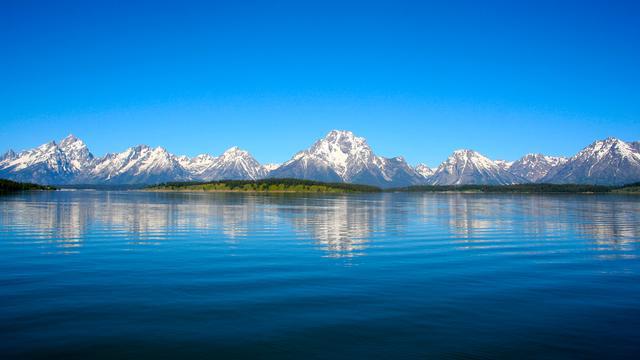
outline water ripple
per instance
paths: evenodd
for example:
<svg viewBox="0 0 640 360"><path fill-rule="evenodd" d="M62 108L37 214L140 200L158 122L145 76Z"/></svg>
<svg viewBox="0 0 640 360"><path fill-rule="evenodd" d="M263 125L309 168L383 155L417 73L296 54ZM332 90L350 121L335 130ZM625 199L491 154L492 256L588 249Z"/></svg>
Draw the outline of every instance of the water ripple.
<svg viewBox="0 0 640 360"><path fill-rule="evenodd" d="M24 193L0 198L0 335L0 357L178 357L186 353L194 357L226 357L413 358L417 357L462 358L536 357L541 353L554 357L623 357L640 352L640 200L635 196L427 194L380 194L313 196L234 194L72 191Z"/></svg>

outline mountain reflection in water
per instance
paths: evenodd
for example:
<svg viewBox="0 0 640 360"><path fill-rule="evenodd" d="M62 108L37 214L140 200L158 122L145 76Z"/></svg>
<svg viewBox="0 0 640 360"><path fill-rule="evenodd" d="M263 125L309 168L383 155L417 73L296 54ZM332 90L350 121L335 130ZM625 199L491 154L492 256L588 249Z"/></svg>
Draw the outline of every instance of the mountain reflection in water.
<svg viewBox="0 0 640 360"><path fill-rule="evenodd" d="M59 191L14 194L0 197L0 339L0 359L226 358L327 359L452 358L630 358L640 353L640 199L634 196L399 193L332 195L223 193L159 193L143 192Z"/></svg>
<svg viewBox="0 0 640 360"><path fill-rule="evenodd" d="M366 255L369 247L376 246L376 238L404 238L419 230L433 230L449 241L459 243L460 249L488 247L515 241L521 236L542 241L560 240L566 235L583 237L597 249L635 249L640 232L640 204L634 197L567 195L410 194L396 193L352 195L315 195L208 193L168 193L69 191L50 193L34 193L6 199L0 212L2 226L32 234L33 241L45 250L68 254L81 252L86 232L97 227L102 231L123 234L123 250L146 245L160 245L165 241L180 241L180 235L198 232L212 236L212 242L222 239L229 244L239 244L246 238L266 233L278 228L290 228L298 239L311 241L328 257L349 257Z"/></svg>

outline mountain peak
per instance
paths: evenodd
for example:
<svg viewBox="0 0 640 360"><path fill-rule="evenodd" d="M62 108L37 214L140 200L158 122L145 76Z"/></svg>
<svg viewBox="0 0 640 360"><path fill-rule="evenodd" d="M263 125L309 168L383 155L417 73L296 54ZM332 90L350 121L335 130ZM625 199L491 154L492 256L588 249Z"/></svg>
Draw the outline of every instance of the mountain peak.
<svg viewBox="0 0 640 360"><path fill-rule="evenodd" d="M140 144L130 148L130 149L136 152L139 152L151 149L150 146L144 144Z"/></svg>
<svg viewBox="0 0 640 360"><path fill-rule="evenodd" d="M276 169L270 172L269 177L288 177L333 182L346 182L366 184L384 187L388 187L392 184L399 186L413 185L423 182L424 178L420 175L401 158L390 159L377 156L367 143L365 138L356 136L353 132L345 130L332 130L323 138L315 142L310 148L299 152L292 158Z"/></svg>
<svg viewBox="0 0 640 360"><path fill-rule="evenodd" d="M451 156L435 170L434 174L429 178L429 182L434 185L455 185L478 184L485 184L500 185L517 183L520 179L505 170L493 161L481 154L473 150L467 149L460 149L453 152Z"/></svg>
<svg viewBox="0 0 640 360"><path fill-rule="evenodd" d="M355 136L351 131L339 130L331 130L326 136L315 143L308 149L296 155L293 159L298 160L305 158L322 163L324 168L329 168L345 181L349 181L349 171L360 171L365 164L371 162L375 156L364 138Z"/></svg>
<svg viewBox="0 0 640 360"><path fill-rule="evenodd" d="M283 164L277 163L266 163L268 164L264 164L263 167L267 173L274 170L280 167Z"/></svg>
<svg viewBox="0 0 640 360"><path fill-rule="evenodd" d="M250 179L254 180L266 176L266 170L251 155L248 151L243 150L236 146L233 146L217 157L203 156L199 161L192 164L197 176L205 180L231 180Z"/></svg>
<svg viewBox="0 0 640 360"><path fill-rule="evenodd" d="M58 142L53 141L17 154L10 150L0 157L0 177L47 184L94 183L138 183L145 184L168 181L204 181L230 179L257 179L265 177L287 177L323 181L368 184L382 187L405 186L428 183L439 185L456 184L507 184L533 182L602 184L611 185L630 183L640 180L640 142L628 142L612 137L595 141L570 159L531 153L513 162L490 159L472 149L457 149L435 170L421 163L413 168L401 157L387 158L376 155L364 139L347 130L331 130L307 149L299 152L283 164L261 164L246 151L234 146L218 156L203 154L193 158L173 155L161 146L152 148L145 144L131 147L122 152L94 158L83 141L71 134Z"/></svg>
<svg viewBox="0 0 640 360"><path fill-rule="evenodd" d="M348 137L352 138L356 136L354 134L352 131L346 130L341 130L333 129L335 130L331 130L325 137L325 138L334 137Z"/></svg>
<svg viewBox="0 0 640 360"><path fill-rule="evenodd" d="M584 156L595 157L593 158L599 159L606 157L608 153L613 152L611 151L618 153L622 156L631 156L634 152L634 148L632 145L614 137L608 137L608 138L601 140L596 141L591 144L574 156L574 158L578 158Z"/></svg>
<svg viewBox="0 0 640 360"><path fill-rule="evenodd" d="M633 143L628 143L613 137L609 137L602 140L595 141L568 160L564 164L548 174L542 181L556 183L582 183L612 185L622 185L640 180L640 153Z"/></svg>
<svg viewBox="0 0 640 360"><path fill-rule="evenodd" d="M225 151L223 154L223 156L243 156L248 154L248 152L239 148L238 146L233 146Z"/></svg>
<svg viewBox="0 0 640 360"><path fill-rule="evenodd" d="M215 159L212 155L208 154L200 154L198 155L192 159L189 160L193 161L212 161Z"/></svg>
<svg viewBox="0 0 640 360"><path fill-rule="evenodd" d="M7 151L7 152L0 156L0 161L9 160L11 160L17 157L17 154L11 149Z"/></svg>
<svg viewBox="0 0 640 360"><path fill-rule="evenodd" d="M429 167L425 164L423 163L419 163L415 168L416 172L426 178L434 174L434 170Z"/></svg>
<svg viewBox="0 0 640 360"><path fill-rule="evenodd" d="M48 142L41 145L41 147L49 147L58 146L58 143L54 140L52 140Z"/></svg>
<svg viewBox="0 0 640 360"><path fill-rule="evenodd" d="M566 158L560 157L547 156L539 153L529 153L520 158L511 165L508 170L513 174L532 182L537 182L547 175L551 171L558 166L564 164L567 160Z"/></svg>
<svg viewBox="0 0 640 360"><path fill-rule="evenodd" d="M353 132L345 130L332 130L322 139L317 142L326 142L334 144L339 144L344 151L347 147L351 148L356 147L368 147L365 138L356 136Z"/></svg>
<svg viewBox="0 0 640 360"><path fill-rule="evenodd" d="M502 160L494 160L494 164L495 163L501 168L508 171L510 167L514 164L514 161Z"/></svg>
<svg viewBox="0 0 640 360"><path fill-rule="evenodd" d="M66 142L74 142L80 140L75 136L76 135L70 134L67 136L62 140L61 139L61 143Z"/></svg>
<svg viewBox="0 0 640 360"><path fill-rule="evenodd" d="M604 149L606 150L614 148L625 147L631 146L629 144L617 138L613 137L607 137L607 138L595 141L584 149L583 150L592 151L590 150L596 149L596 151L600 149Z"/></svg>
<svg viewBox="0 0 640 360"><path fill-rule="evenodd" d="M604 139L599 141L601 141L607 143L612 143L621 142L621 140L615 137L611 136L608 137Z"/></svg>
<svg viewBox="0 0 640 360"><path fill-rule="evenodd" d="M87 147L85 143L74 135L70 134L59 142L59 146L65 151L81 151L87 149Z"/></svg>
<svg viewBox="0 0 640 360"><path fill-rule="evenodd" d="M475 151L470 149L458 149L454 151L450 157L451 158L464 158L483 157L482 155Z"/></svg>

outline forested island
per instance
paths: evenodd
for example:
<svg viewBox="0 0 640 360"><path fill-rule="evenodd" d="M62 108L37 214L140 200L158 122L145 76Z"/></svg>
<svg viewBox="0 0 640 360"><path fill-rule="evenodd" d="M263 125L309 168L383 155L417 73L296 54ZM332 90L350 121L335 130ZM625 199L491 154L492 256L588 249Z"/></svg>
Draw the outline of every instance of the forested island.
<svg viewBox="0 0 640 360"><path fill-rule="evenodd" d="M377 187L365 185L341 183L327 183L309 180L291 179L264 179L260 180L226 180L207 182L171 182L147 187L145 190L158 191L200 191L223 192L279 192L302 193L333 193L382 192L455 192L478 193L540 193L559 194L563 193L572 194L603 194L608 193L631 194L640 193L640 183L631 184L620 187L615 187L596 185L562 184L530 184L494 185L422 185L399 188L383 189Z"/></svg>
<svg viewBox="0 0 640 360"><path fill-rule="evenodd" d="M55 188L50 186L45 186L36 184L28 183L17 182L9 180L4 179L0 179L0 194L11 193L11 192L31 190L55 190Z"/></svg>
<svg viewBox="0 0 640 360"><path fill-rule="evenodd" d="M258 192L263 193L267 192L284 193L342 193L365 192L379 192L383 190L373 186L343 183L327 183L309 180L291 179L263 179L261 180L226 180L207 182L175 182L165 183L148 187L144 190L159 191L198 191L221 192Z"/></svg>
<svg viewBox="0 0 640 360"><path fill-rule="evenodd" d="M546 194L640 194L640 182L617 187L596 185L562 184L526 184L504 185L419 185L400 188L383 189L374 186L344 183L328 183L310 180L292 179L263 179L261 180L225 180L206 182L170 182L144 187L144 191L194 191L217 192L245 192L268 193L366 193L389 192L408 192L412 193L429 192L501 193ZM52 186L18 182L4 179L0 179L0 194L31 190L57 190ZM124 188L118 187L114 188L98 185L96 186L68 186L69 188L80 189L87 188L103 190L134 190L140 187Z"/></svg>

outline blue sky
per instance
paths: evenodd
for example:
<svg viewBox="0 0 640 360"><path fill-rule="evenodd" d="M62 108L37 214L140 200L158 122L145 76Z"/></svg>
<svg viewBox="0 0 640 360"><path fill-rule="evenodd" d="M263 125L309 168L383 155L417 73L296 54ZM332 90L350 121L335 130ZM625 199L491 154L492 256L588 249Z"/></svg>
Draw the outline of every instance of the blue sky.
<svg viewBox="0 0 640 360"><path fill-rule="evenodd" d="M403 155L411 163L439 164L456 148L473 148L492 158L514 159L529 151L569 156L594 140L612 135L627 140L640 140L640 9L638 2L584 1L420 2L416 1L358 2L328 1L169 2L97 1L86 2L2 1L0 14L0 150L29 148L72 133L84 139L96 156L137 144L161 145L178 154L218 153L235 144L252 152L261 162L282 162L332 129L348 129L366 138L378 154L386 156Z"/></svg>

